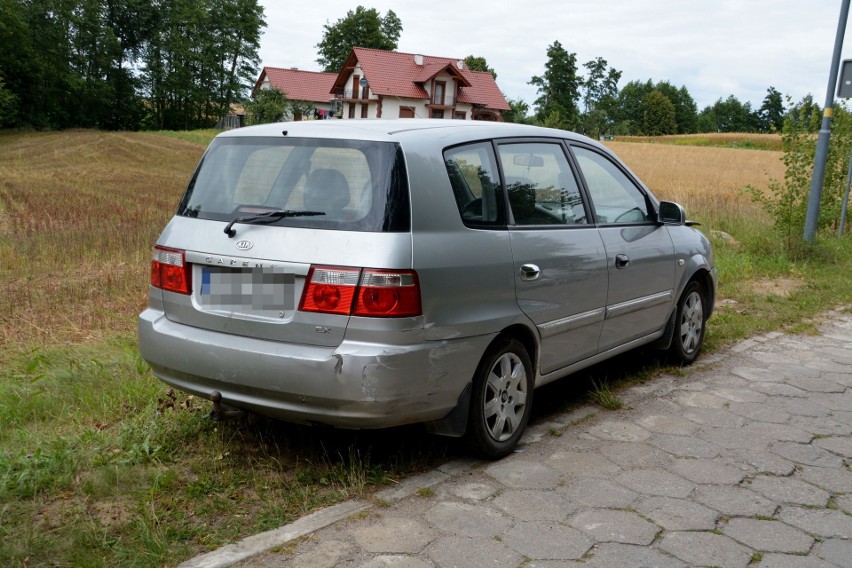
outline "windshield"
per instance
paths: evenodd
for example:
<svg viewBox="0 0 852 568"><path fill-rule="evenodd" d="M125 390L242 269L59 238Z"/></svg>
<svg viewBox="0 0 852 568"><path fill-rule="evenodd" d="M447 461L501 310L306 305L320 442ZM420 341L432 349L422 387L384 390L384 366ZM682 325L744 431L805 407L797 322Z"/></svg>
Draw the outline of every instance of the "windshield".
<svg viewBox="0 0 852 568"><path fill-rule="evenodd" d="M406 173L401 150L396 144L385 142L315 139L245 137L215 139L203 157L188 187L177 213L182 216L225 221L282 211L318 212L322 214L270 216L269 224L309 228L385 232L407 231L411 228Z"/></svg>

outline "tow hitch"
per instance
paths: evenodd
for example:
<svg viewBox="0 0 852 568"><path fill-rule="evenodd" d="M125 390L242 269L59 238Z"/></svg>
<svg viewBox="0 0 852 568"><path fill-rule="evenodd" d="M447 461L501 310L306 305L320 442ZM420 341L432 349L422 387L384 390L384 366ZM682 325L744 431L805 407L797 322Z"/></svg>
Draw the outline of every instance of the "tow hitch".
<svg viewBox="0 0 852 568"><path fill-rule="evenodd" d="M222 394L218 391L213 391L210 396L213 406L210 412L210 417L215 421L225 421L246 416L248 413L244 410L233 408L222 404Z"/></svg>

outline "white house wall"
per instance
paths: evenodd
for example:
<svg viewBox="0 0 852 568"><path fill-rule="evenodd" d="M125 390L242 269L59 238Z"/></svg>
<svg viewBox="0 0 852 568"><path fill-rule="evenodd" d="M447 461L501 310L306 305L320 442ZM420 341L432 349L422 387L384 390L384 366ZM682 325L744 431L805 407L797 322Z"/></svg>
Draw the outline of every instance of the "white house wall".
<svg viewBox="0 0 852 568"><path fill-rule="evenodd" d="M385 95L382 99L382 105L381 118L398 118L401 107L412 107L415 111L416 118L429 118L431 113L427 105L432 101L423 99L408 99ZM456 79L449 75L439 75L434 78L435 81L442 81L446 83L445 98L445 104L451 105L457 97L456 88ZM349 120L349 108L353 103L355 106L353 119L361 119L361 112L362 98L352 102L348 101L343 104L341 118ZM350 98L352 94L353 76L365 77L363 71L358 64L348 78L345 87L346 98ZM363 99L364 102L369 101L368 118L377 118L378 97L370 91L368 99ZM472 105L468 103L458 103L455 107L455 112L464 112L467 120L472 120ZM429 81L423 85L427 93L431 96L433 82ZM454 111L450 109L445 109L445 119L452 119ZM367 79L369 86L369 77Z"/></svg>

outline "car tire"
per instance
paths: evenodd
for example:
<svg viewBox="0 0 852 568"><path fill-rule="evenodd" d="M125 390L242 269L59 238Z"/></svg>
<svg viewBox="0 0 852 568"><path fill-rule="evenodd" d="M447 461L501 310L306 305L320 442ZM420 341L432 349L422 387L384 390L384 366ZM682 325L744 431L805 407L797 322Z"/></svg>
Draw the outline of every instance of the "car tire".
<svg viewBox="0 0 852 568"><path fill-rule="evenodd" d="M697 357L703 344L708 311L706 304L706 296L702 287L698 282L692 281L687 286L678 302L675 323L674 333L669 353L676 362L687 365L692 363Z"/></svg>
<svg viewBox="0 0 852 568"><path fill-rule="evenodd" d="M529 354L520 341L508 338L499 340L490 347L481 360L474 379L468 425L465 437L470 450L477 455L490 459L498 459L511 453L523 434L530 416L534 383L534 379Z"/></svg>

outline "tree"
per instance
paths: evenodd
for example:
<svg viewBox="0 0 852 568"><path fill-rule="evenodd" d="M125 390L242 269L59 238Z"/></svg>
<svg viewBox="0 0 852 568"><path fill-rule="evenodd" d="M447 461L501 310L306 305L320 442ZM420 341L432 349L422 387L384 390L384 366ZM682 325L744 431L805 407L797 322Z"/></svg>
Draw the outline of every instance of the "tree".
<svg viewBox="0 0 852 568"><path fill-rule="evenodd" d="M5 84L2 77L0 75L0 128L5 125L14 123L17 112L17 98L12 92L5 88Z"/></svg>
<svg viewBox="0 0 852 568"><path fill-rule="evenodd" d="M767 94L758 112L760 120L760 129L765 132L779 132L783 129L784 115L784 107L782 95L774 87L770 86L767 91Z"/></svg>
<svg viewBox="0 0 852 568"><path fill-rule="evenodd" d="M261 124L277 122L283 119L284 115L288 108L288 101L286 95L278 89L274 88L260 89L256 91L251 101L247 102L245 106L247 113L250 117L250 124Z"/></svg>
<svg viewBox="0 0 852 568"><path fill-rule="evenodd" d="M507 101L511 110L503 112L503 118L505 122L518 123L525 123L528 121L529 105L521 99L508 99Z"/></svg>
<svg viewBox="0 0 852 568"><path fill-rule="evenodd" d="M719 99L712 106L712 113L715 118L716 132L753 132L757 131L758 121L757 115L752 111L750 102L741 103L734 95L730 95L725 99Z"/></svg>
<svg viewBox="0 0 852 568"><path fill-rule="evenodd" d="M696 132L697 114L697 106L694 100L689 93L685 86L678 88L667 81L660 81L655 84L655 89L659 91L671 101L675 110L675 119L677 126L675 133L680 134L686 134Z"/></svg>
<svg viewBox="0 0 852 568"><path fill-rule="evenodd" d="M341 68L353 47L361 47L385 50L397 50L398 41L403 28L401 21L392 10L388 10L385 16L381 17L375 8L367 9L360 5L353 11L348 11L346 17L339 19L333 24L325 23L322 41L316 45L319 56L316 61L323 67L325 72L338 72Z"/></svg>
<svg viewBox="0 0 852 568"><path fill-rule="evenodd" d="M584 111L582 119L582 131L590 136L596 137L612 129L614 123L615 101L618 94L617 84L623 73L613 68L608 68L608 62L604 59L599 57L583 65L589 72L583 82L583 99Z"/></svg>
<svg viewBox="0 0 852 568"><path fill-rule="evenodd" d="M655 89L650 78L647 82L633 81L626 84L620 91L616 100L616 106L615 119L619 125L620 133L632 135L644 135L644 103L646 96Z"/></svg>
<svg viewBox="0 0 852 568"><path fill-rule="evenodd" d="M654 136L674 134L677 130L677 124L675 118L675 108L671 100L660 91L656 89L646 95L643 101L644 114L643 119L643 130L646 135L650 136Z"/></svg>
<svg viewBox="0 0 852 568"><path fill-rule="evenodd" d="M798 103L794 104L788 99L789 109L785 117L785 126L787 121L792 121L803 128L812 133L819 132L821 125L823 112L820 106L814 102L812 95L808 94Z"/></svg>
<svg viewBox="0 0 852 568"><path fill-rule="evenodd" d="M14 116L4 112L4 126L47 128L87 127L109 129L136 129L142 125L144 114L148 113L147 125L159 128L188 128L215 124L234 101L241 100L256 77L260 30L263 26L263 11L255 0L21 0L0 0L0 74L15 102Z"/></svg>
<svg viewBox="0 0 852 568"><path fill-rule="evenodd" d="M547 61L545 65L545 73L541 76L533 76L529 84L537 87L539 96L534 103L537 107L536 116L539 121L559 128L576 129L580 126L580 115L578 107L580 96L581 77L577 74L576 54L567 52L557 40L547 48Z"/></svg>
<svg viewBox="0 0 852 568"><path fill-rule="evenodd" d="M255 70L259 60L258 54L260 31L265 24L262 9L256 0L159 0L154 34L144 53L143 84L149 103L148 126L159 129L187 129L213 126L228 111L232 102L243 99L247 87L255 79Z"/></svg>
<svg viewBox="0 0 852 568"><path fill-rule="evenodd" d="M494 69L488 66L487 60L483 57L478 57L470 55L463 60L468 69L475 71L489 72L496 81L497 75Z"/></svg>
<svg viewBox="0 0 852 568"><path fill-rule="evenodd" d="M667 81L660 81L655 84L650 79L644 82L634 81L627 84L618 94L615 104L616 108L613 113L621 128L634 135L644 135L649 133L645 130L648 125L645 117L647 113L646 98L652 91L657 91L663 95L670 101L674 108L676 129L673 133L691 133L697 131L698 114L696 105L685 86L678 89Z"/></svg>

